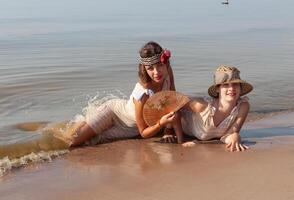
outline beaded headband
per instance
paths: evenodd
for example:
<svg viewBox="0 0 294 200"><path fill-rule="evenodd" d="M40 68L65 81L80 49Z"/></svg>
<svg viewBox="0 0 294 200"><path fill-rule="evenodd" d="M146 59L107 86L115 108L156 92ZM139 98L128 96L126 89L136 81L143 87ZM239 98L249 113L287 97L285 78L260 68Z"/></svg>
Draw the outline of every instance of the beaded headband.
<svg viewBox="0 0 294 200"><path fill-rule="evenodd" d="M151 57L144 58L140 57L140 64L147 66L151 66L152 65L160 62L166 64L171 56L171 52L170 51L166 49L167 50L163 50L162 52Z"/></svg>
<svg viewBox="0 0 294 200"><path fill-rule="evenodd" d="M162 52L151 57L144 58L140 57L140 63L143 65L150 66L159 62L160 62L160 58L163 52L162 50Z"/></svg>

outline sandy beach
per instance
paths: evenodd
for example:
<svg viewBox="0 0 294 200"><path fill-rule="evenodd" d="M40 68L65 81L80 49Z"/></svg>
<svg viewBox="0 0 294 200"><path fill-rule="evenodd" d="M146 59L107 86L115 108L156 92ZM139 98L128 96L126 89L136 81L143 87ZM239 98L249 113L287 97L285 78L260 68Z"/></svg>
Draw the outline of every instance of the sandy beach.
<svg viewBox="0 0 294 200"><path fill-rule="evenodd" d="M159 138L154 138L146 140L132 140L122 141L90 147L74 149L66 155L55 159L51 162L37 163L13 170L1 179L0 190L2 200L31 199L130 199L200 199L265 199L269 200L280 199L294 199L293 173L294 165L293 153L294 149L294 136L275 136L277 137L245 138L245 143L251 147L248 151L241 153L234 153L226 152L223 144L199 144L191 148L185 148L175 144L161 144L156 142ZM257 130L255 128L294 127L289 117L293 117L294 113L287 113L280 115L245 124L245 130ZM285 122L285 117L288 117L287 123L281 124L274 123L281 119Z"/></svg>

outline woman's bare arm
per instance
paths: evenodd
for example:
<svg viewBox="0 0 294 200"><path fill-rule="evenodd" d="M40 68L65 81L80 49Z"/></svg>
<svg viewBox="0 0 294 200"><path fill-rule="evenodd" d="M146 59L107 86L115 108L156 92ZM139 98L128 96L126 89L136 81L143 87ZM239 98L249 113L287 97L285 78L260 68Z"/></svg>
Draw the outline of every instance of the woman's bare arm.
<svg viewBox="0 0 294 200"><path fill-rule="evenodd" d="M207 106L209 104L202 98L195 98L193 99L184 106L184 108L193 112L198 113L202 112Z"/></svg>
<svg viewBox="0 0 294 200"><path fill-rule="evenodd" d="M249 102L242 102L240 105L239 112L234 122L229 128L227 131L227 133L232 133L236 132L239 133L247 117L250 107L250 106Z"/></svg>
<svg viewBox="0 0 294 200"><path fill-rule="evenodd" d="M234 122L229 128L227 131L228 136L227 137L225 140L226 144L227 144L226 148L230 150L228 151L243 151L249 148L245 145L241 143L241 138L239 133L246 119L250 108L250 104L247 102L242 102L240 106L238 115Z"/></svg>
<svg viewBox="0 0 294 200"><path fill-rule="evenodd" d="M175 116L175 114L174 113L170 113L164 116L160 119L158 123L152 126L148 126L145 122L143 118L143 107L148 97L147 95L144 95L141 99L140 101L134 100L133 99L135 106L135 114L137 126L141 136L144 138L148 138L153 136L157 134L160 130L161 128L167 124L172 122L174 120Z"/></svg>

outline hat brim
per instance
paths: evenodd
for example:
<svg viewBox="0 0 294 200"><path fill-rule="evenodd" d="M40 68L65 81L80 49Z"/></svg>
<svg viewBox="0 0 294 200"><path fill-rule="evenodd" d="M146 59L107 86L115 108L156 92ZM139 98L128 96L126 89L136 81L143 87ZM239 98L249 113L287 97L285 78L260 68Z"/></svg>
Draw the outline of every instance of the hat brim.
<svg viewBox="0 0 294 200"><path fill-rule="evenodd" d="M234 80L227 82L221 83L223 84L230 83L240 83L241 85L241 91L240 96L246 95L247 94L253 90L253 86L250 84L242 80L237 79L239 80ZM216 84L211 86L210 86L208 90L208 94L212 97L217 98L219 97L219 93L217 91L217 87L221 85L222 84Z"/></svg>
<svg viewBox="0 0 294 200"><path fill-rule="evenodd" d="M174 91L162 91L155 94L149 98L148 99L144 105L143 110L143 117L145 121L148 126L152 126L156 124L161 118L163 116L171 112L175 112L182 108L183 106L189 102L189 98L186 96L178 92Z"/></svg>

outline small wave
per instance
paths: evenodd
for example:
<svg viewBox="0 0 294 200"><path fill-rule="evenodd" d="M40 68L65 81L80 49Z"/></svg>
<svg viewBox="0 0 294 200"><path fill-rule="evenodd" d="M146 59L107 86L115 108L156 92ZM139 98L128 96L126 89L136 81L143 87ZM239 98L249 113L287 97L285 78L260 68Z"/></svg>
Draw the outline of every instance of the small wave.
<svg viewBox="0 0 294 200"><path fill-rule="evenodd" d="M267 118L284 114L294 112L294 109L292 108L288 109L279 109L263 110L256 110L249 112L249 114L247 118L247 122L251 122L256 121Z"/></svg>
<svg viewBox="0 0 294 200"><path fill-rule="evenodd" d="M8 171L14 168L17 168L31 163L43 161L48 161L50 162L53 158L66 153L69 152L68 145L62 138L65 138L62 136L68 134L70 135L74 129L77 123L85 120L87 116L91 115L96 113L97 108L108 100L120 98L124 98L123 94L120 93L120 91L115 91L120 95L116 95L107 93L99 93L93 97L88 97L88 105L82 109L82 114L78 114L68 121L53 123L39 121L35 122L28 122L20 123L10 126L13 128L20 131L28 133L34 133L31 138L24 140L20 140L15 143L7 143L0 146L0 177L4 175Z"/></svg>
<svg viewBox="0 0 294 200"><path fill-rule="evenodd" d="M35 135L25 140L19 140L18 142L5 144L0 146L0 157L1 159L7 157L11 159L18 158L22 157L31 153L36 153L44 151L44 152L55 151L61 150L68 149L68 145L62 140L61 140L53 135L53 132L47 132L43 133L39 135Z"/></svg>
<svg viewBox="0 0 294 200"><path fill-rule="evenodd" d="M55 158L61 155L65 154L69 152L69 150L59 150L57 151L50 151L46 152L42 151L37 153L31 153L27 155L20 157L21 158L10 159L7 157L0 159L0 177L4 176L6 173L14 168L18 168L29 164L32 163L41 162L48 161L46 162L51 162L53 158Z"/></svg>
<svg viewBox="0 0 294 200"><path fill-rule="evenodd" d="M25 123L21 123L13 125L13 127L26 132L34 132L44 127L49 123L47 122L27 122Z"/></svg>

